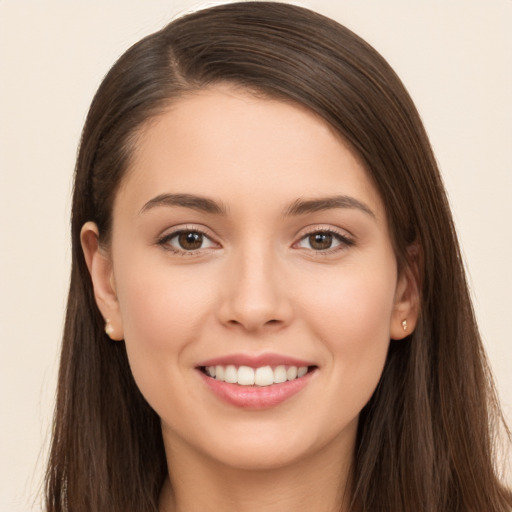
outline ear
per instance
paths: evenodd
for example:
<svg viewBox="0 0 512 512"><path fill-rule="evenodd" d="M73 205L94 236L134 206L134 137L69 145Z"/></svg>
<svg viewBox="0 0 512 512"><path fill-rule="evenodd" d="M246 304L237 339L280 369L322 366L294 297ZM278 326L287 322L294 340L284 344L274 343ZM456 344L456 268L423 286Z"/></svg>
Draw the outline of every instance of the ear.
<svg viewBox="0 0 512 512"><path fill-rule="evenodd" d="M415 245L408 250L408 261L406 265L402 270L398 278L390 327L390 339L399 340L411 335L417 324L420 308L418 256L419 252L418 247Z"/></svg>
<svg viewBox="0 0 512 512"><path fill-rule="evenodd" d="M107 252L99 245L99 231L97 225L92 222L86 222L82 228L81 233L81 243L89 273L90 273L93 286L95 299L99 309L105 320L106 324L106 331L110 338L114 340L122 340L124 336L121 314L115 288L114 276L111 259Z"/></svg>

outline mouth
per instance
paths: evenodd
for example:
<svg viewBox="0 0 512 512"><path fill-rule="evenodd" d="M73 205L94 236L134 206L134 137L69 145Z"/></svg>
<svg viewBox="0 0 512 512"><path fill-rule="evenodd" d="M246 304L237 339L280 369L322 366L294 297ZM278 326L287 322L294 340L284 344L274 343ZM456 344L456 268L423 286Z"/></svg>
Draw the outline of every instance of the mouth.
<svg viewBox="0 0 512 512"><path fill-rule="evenodd" d="M299 379L314 371L317 367L313 365L309 366L281 365L273 366L267 365L254 368L250 366L242 365L238 366L231 364L229 365L218 365L200 366L198 369L206 376L217 381L247 387L264 387L281 384Z"/></svg>
<svg viewBox="0 0 512 512"><path fill-rule="evenodd" d="M234 355L227 358L206 361L196 368L207 388L221 401L237 408L257 410L268 409L279 405L292 397L308 386L318 372L318 366L302 361L276 355L265 355L258 357L249 357L241 355Z"/></svg>

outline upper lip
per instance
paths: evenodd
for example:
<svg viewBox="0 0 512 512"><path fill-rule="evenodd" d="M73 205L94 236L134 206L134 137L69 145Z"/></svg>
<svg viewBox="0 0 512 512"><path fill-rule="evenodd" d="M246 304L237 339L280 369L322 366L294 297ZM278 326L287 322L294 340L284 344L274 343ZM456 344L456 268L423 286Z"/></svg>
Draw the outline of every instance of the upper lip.
<svg viewBox="0 0 512 512"><path fill-rule="evenodd" d="M314 363L285 355L269 353L254 355L238 353L221 356L206 360L198 364L197 367L204 367L221 365L222 366L232 365L237 366L246 366L254 368L269 366L275 367L280 365L301 367L308 366L316 366Z"/></svg>

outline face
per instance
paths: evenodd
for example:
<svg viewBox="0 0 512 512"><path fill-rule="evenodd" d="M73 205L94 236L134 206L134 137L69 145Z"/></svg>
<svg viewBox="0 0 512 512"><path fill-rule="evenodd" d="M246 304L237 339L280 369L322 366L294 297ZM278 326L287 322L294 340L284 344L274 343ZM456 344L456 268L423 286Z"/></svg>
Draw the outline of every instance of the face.
<svg viewBox="0 0 512 512"><path fill-rule="evenodd" d="M233 467L257 468L290 464L328 448L339 450L353 448L359 413L373 393L382 372L390 339L405 337L401 323L405 318L412 328L410 281L405 273L399 277L383 204L362 163L342 139L314 114L292 104L260 98L239 90L217 86L183 98L145 127L135 149L133 161L114 203L112 240L108 253L96 247L94 226L85 225L82 237L99 307L112 326L112 338L124 338L133 375L143 395L161 418L166 447L181 446Z"/></svg>

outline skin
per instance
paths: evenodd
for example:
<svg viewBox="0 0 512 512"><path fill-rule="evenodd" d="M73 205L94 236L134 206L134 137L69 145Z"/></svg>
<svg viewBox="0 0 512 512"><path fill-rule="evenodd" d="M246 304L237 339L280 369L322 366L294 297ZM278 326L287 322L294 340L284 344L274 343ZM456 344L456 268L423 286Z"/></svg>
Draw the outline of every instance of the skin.
<svg viewBox="0 0 512 512"><path fill-rule="evenodd" d="M399 275L382 200L357 155L323 120L297 105L261 98L229 86L215 86L182 98L143 128L130 167L114 202L112 240L109 248L99 247L97 226L88 222L82 229L82 242L100 310L112 327L111 338L125 341L132 372L143 395L160 416L170 473L161 495L161 511L237 510L242 511L304 510L331 511L345 507L359 413L373 393L382 372L390 338L401 339L413 330L417 319L417 286L408 268ZM208 389L196 367L201 361L234 353L252 354L275 353L313 362L318 367L306 387L283 403L264 410L245 410L222 401ZM187 194L212 199L226 211L222 215L189 207L147 203L161 194ZM296 201L335 196L351 197L359 203L290 215L285 213ZM180 247L178 237L161 239L179 229L206 233L201 246L186 253ZM319 249L310 233L336 232L328 249Z"/></svg>

